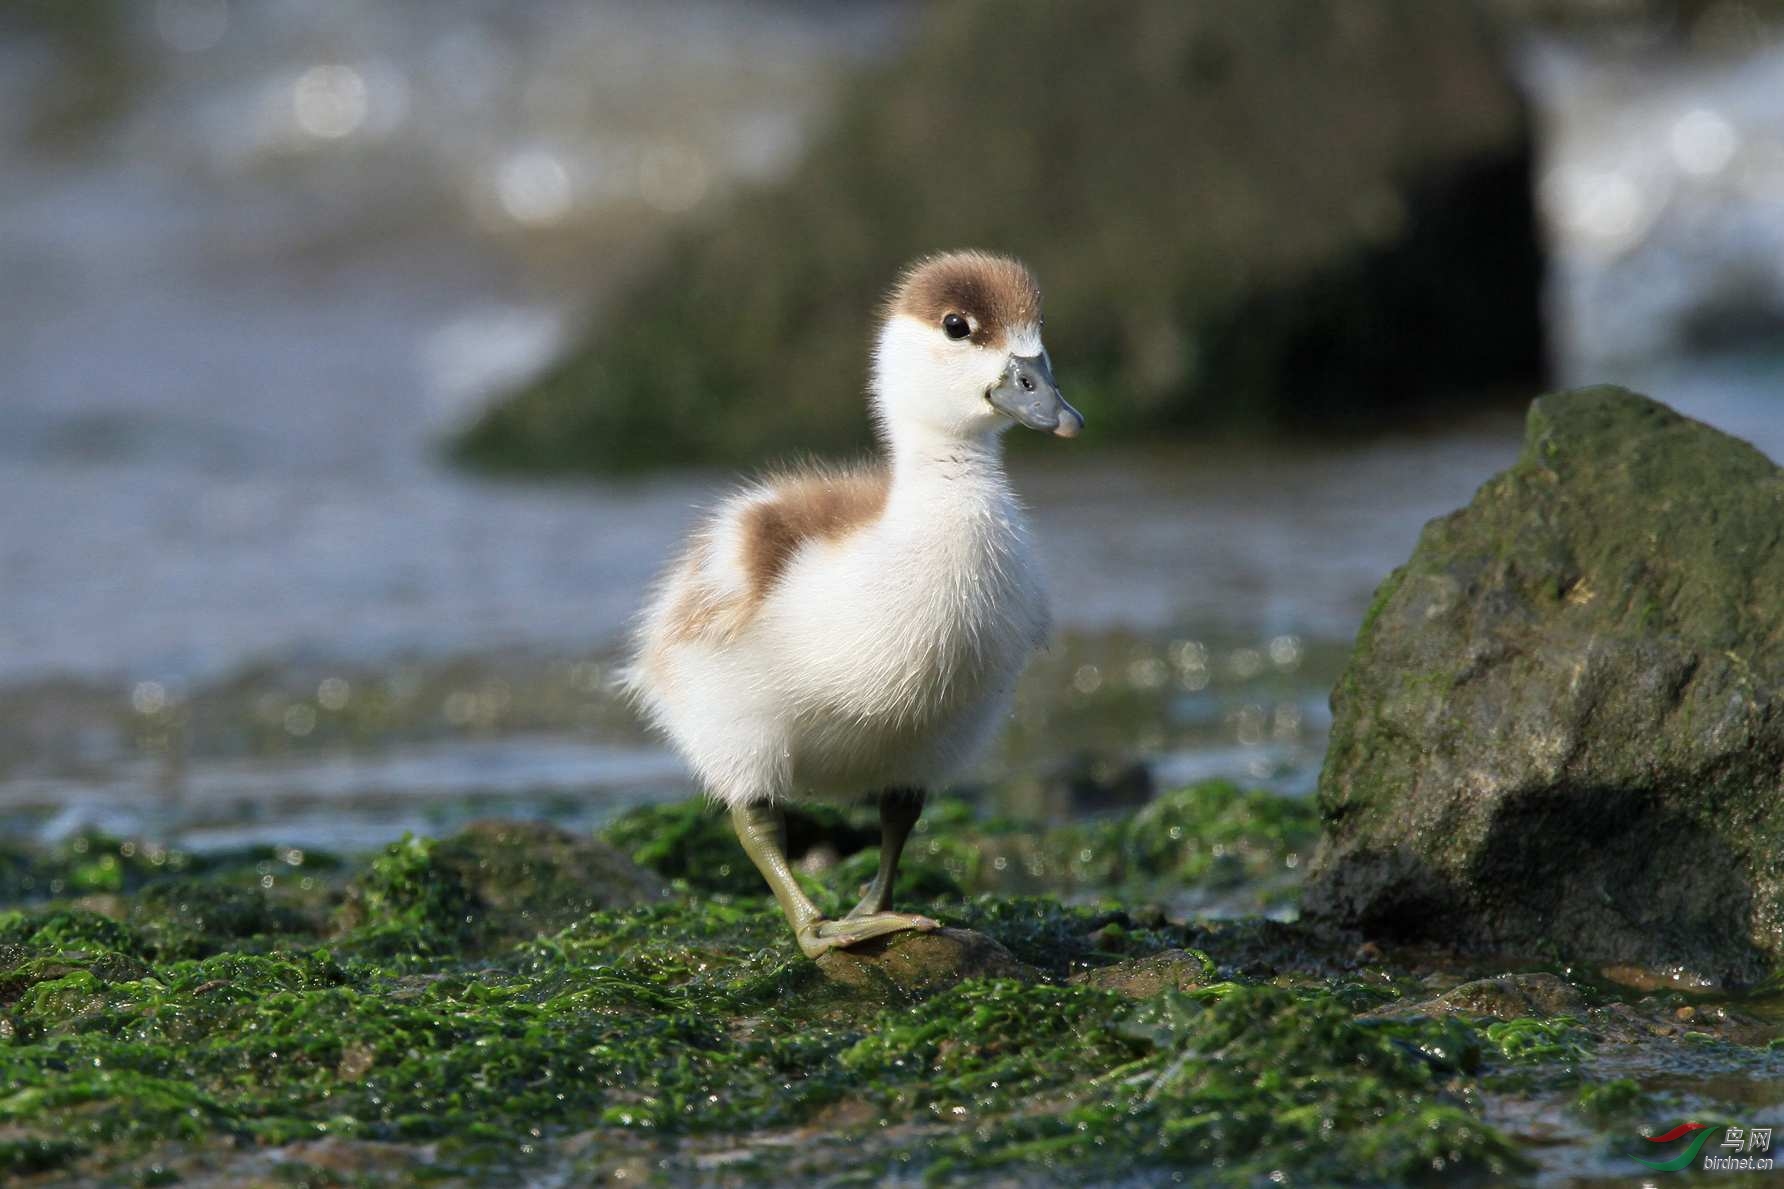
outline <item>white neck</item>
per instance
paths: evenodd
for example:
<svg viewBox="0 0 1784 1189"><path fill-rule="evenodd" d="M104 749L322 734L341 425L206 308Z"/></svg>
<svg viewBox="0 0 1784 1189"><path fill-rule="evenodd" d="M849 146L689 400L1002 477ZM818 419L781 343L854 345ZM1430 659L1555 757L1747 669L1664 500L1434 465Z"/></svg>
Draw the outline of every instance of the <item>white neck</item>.
<svg viewBox="0 0 1784 1189"><path fill-rule="evenodd" d="M926 482L932 479L966 475L1001 476L1003 472L1002 436L996 432L970 437L964 437L934 432L923 427L911 426L896 428L887 425L883 434L895 484L903 481Z"/></svg>
<svg viewBox="0 0 1784 1189"><path fill-rule="evenodd" d="M969 440L940 434L908 433L887 435L891 480L886 520L922 537L938 534L959 546L979 547L982 534L994 523L1012 528L1022 517L1004 467L1001 435L993 433ZM963 533L962 525L973 525L972 531Z"/></svg>

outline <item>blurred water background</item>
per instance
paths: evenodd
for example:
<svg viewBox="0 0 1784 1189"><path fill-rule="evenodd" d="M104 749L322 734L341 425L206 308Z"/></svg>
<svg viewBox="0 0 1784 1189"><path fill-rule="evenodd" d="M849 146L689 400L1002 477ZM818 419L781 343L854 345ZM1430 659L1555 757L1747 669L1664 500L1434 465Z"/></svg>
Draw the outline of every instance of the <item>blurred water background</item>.
<svg viewBox="0 0 1784 1189"><path fill-rule="evenodd" d="M492 813L589 824L637 801L686 795L687 777L612 698L606 682L630 613L675 539L730 480L712 469L573 481L491 481L447 463L443 442L490 400L545 366L654 258L668 229L796 162L846 76L901 51L911 7L902 1L631 4L144 0L98 30L48 21L0 23L0 791L0 830L54 838L92 827L203 848L255 841L350 850ZM1423 521L1456 507L1516 454L1520 419L1502 403L1361 438L1025 451L1017 481L1034 508L1063 637L1028 677L1010 737L980 775L1031 812L1070 813L1139 797L1151 786L1219 774L1298 793L1312 790L1327 728L1326 694L1375 584L1408 554ZM1556 386L1609 380L1628 384L1784 456L1784 51L1764 42L1718 54L1527 31L1509 51L1537 119L1536 193L1550 258L1546 316Z"/></svg>

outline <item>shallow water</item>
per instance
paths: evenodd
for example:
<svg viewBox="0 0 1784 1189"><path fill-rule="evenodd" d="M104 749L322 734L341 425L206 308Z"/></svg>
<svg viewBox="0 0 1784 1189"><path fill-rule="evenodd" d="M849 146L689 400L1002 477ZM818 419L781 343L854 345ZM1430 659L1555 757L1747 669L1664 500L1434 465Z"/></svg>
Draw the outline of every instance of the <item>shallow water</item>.
<svg viewBox="0 0 1784 1189"><path fill-rule="evenodd" d="M408 38L414 0L334 7L171 0L141 9L123 37L144 78L123 115L47 142L32 123L33 96L56 77L56 58L24 43L0 47L0 260L14 297L0 311L0 703L0 822L30 833L180 831L192 846L261 840L349 849L499 811L593 822L624 803L686 791L679 769L613 706L598 678L655 567L726 476L684 473L628 483L492 484L443 467L440 437L488 395L540 365L672 220L790 161L822 110L836 72L891 45L898 5L772 5L743 20L725 6L535 5L516 18L495 6L464 5ZM1516 418L1492 417L1367 443L1304 447L1195 445L1113 454L1047 442L1016 457L1066 637L1030 678L1009 741L978 776L1022 788L1030 806L1059 811L1066 768L1109 773L1144 758L1162 784L1225 774L1299 793L1311 789L1325 733L1324 694L1375 583L1407 555L1423 521L1459 505L1517 451ZM1773 394L1784 358L1749 354L1721 362L1595 349L1593 286L1656 247L1650 236L1602 243L1604 226L1555 207L1566 374L1632 382L1784 456L1784 422ZM1582 61L1552 56L1531 73L1552 104L1550 172L1598 151L1611 120L1633 160L1666 163L1673 109L1633 102ZM1729 105L1731 128L1768 117L1758 101ZM1747 137L1730 161L1767 160L1766 140ZM1702 206L1705 175L1667 192ZM1750 185L1728 201L1769 201Z"/></svg>

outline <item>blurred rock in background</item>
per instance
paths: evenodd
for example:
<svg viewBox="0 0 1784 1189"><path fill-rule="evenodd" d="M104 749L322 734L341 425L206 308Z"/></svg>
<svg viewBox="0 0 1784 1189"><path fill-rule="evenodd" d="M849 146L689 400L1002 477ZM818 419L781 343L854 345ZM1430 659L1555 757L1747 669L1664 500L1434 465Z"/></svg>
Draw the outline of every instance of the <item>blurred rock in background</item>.
<svg viewBox="0 0 1784 1189"><path fill-rule="evenodd" d="M602 469L673 461L740 460L864 444L869 430L859 404L873 305L902 263L923 252L972 244L1021 254L1038 270L1049 300L1049 344L1064 382L1101 437L1215 430L1252 432L1379 424L1387 414L1432 410L1499 385L1532 387L1542 369L1541 254L1532 202L1530 125L1488 24L1471 6L1366 3L1032 4L1009 2L929 7L909 52L850 81L827 130L792 174L687 229L578 347L538 382L487 414L460 443L464 458L503 468Z"/></svg>

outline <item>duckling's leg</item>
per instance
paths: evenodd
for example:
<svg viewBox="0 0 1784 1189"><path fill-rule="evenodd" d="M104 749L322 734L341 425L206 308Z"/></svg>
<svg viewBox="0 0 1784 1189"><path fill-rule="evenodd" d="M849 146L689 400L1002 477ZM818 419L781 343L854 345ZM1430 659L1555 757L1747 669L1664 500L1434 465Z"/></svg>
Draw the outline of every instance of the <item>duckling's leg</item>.
<svg viewBox="0 0 1784 1189"><path fill-rule="evenodd" d="M783 812L769 803L736 805L731 812L733 825L743 847L767 882L795 933L796 939L805 955L814 959L830 949L846 947L878 936L910 929L933 929L939 926L931 919L886 912L841 920L827 920L800 888L785 857Z"/></svg>
<svg viewBox="0 0 1784 1189"><path fill-rule="evenodd" d="M880 796L879 809L882 834L878 871L859 903L847 914L848 918L859 918L885 913L891 909L895 878L902 851L910 833L918 821L925 803L925 791L920 789L897 789L884 791Z"/></svg>

